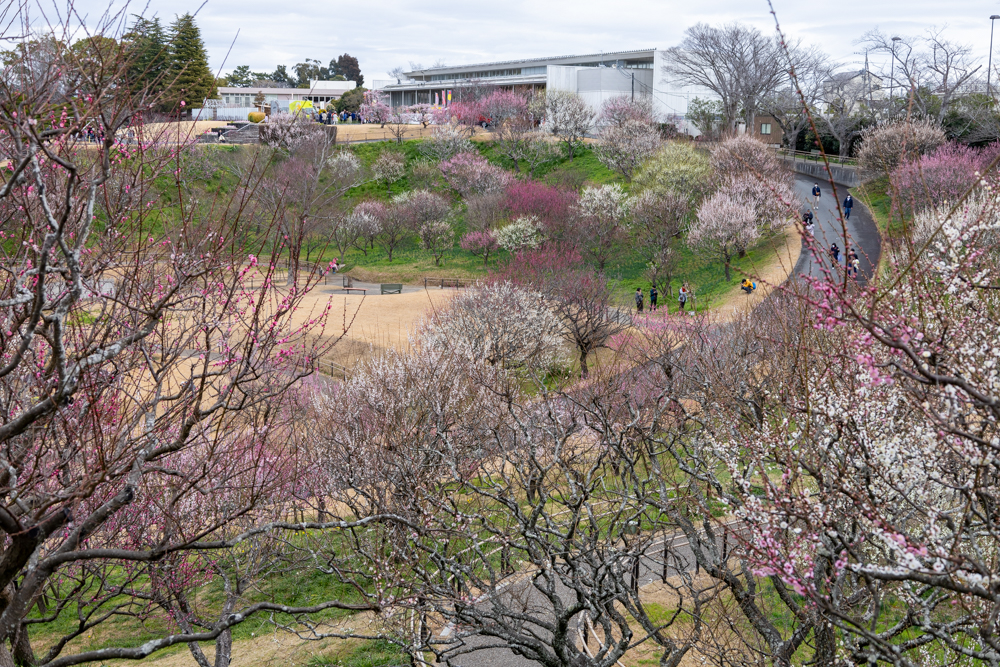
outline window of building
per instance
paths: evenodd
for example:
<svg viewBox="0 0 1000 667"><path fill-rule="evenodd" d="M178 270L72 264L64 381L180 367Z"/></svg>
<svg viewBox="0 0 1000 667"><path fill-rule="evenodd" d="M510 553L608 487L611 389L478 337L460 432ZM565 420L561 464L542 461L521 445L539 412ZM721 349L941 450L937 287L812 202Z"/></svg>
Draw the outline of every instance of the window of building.
<svg viewBox="0 0 1000 667"><path fill-rule="evenodd" d="M761 123L760 132L761 135L771 135L771 123Z"/></svg>

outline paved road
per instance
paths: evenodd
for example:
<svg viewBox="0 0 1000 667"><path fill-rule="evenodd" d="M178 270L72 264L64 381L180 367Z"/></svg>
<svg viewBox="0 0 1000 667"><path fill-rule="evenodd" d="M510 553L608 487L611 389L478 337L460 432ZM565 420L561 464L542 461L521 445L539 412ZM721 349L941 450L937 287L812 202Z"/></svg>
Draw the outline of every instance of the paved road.
<svg viewBox="0 0 1000 667"><path fill-rule="evenodd" d="M842 203L847 194L847 187L838 185L836 189L836 200L829 182L819 182L822 193L819 208L814 210L816 227L815 232L816 243L813 251L804 246L794 272L798 275L823 277L822 266L830 267L831 261L828 251L832 243L836 243L841 249L840 266L843 267L847 251L852 248L857 249L860 261L859 282L863 282L870 278L880 256L880 236L868 210L856 199L850 219L842 223L837 206L837 198ZM794 185L796 193L802 201L801 213L808 209L812 201L811 190L816 180L797 174Z"/></svg>

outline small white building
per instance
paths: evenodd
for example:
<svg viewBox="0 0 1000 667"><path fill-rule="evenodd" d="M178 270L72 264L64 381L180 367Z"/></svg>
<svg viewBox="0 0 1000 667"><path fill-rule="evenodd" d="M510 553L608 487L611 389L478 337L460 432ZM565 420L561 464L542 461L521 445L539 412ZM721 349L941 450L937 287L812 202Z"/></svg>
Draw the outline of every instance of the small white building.
<svg viewBox="0 0 1000 667"><path fill-rule="evenodd" d="M322 107L339 99L344 93L357 87L355 81L331 81L315 80L310 82L310 88L227 87L218 87L218 99L206 101L203 116L208 112L212 112L212 120L245 120L250 112L259 110L254 101L259 95L263 95L265 105L287 109L289 102L309 100L317 107Z"/></svg>

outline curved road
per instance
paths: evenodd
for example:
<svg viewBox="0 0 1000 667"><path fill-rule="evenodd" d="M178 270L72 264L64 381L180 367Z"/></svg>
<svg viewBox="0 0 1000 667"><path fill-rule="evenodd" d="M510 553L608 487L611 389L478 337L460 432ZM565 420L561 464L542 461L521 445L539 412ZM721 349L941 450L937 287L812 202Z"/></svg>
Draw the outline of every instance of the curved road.
<svg viewBox="0 0 1000 667"><path fill-rule="evenodd" d="M817 254L822 254L828 267L830 259L828 251L833 242L841 248L840 267L844 266L845 258L850 247L856 249L860 258L859 282L865 282L872 276L873 268L878 264L881 248L879 232L867 208L856 199L850 218L842 225L837 205L837 199L842 204L847 195L847 186L836 186L836 199L828 181L818 181L822 193L819 208L814 210L816 247L812 252L804 245L800 257L792 274L822 277L822 264L817 261ZM794 188L801 201L800 214L810 207L812 200L811 191L816 179L796 174Z"/></svg>
<svg viewBox="0 0 1000 667"><path fill-rule="evenodd" d="M843 268L847 250L856 248L860 259L859 282L866 282L879 262L881 246L878 230L867 208L856 199L850 219L841 223L836 199L842 203L847 194L847 187L838 184L835 189L836 197L828 181L818 181L822 192L819 208L813 210L814 216L816 245L812 252L805 243L792 275L823 277L823 266L830 267L830 258L827 251L833 242L841 248L840 266ZM483 637L467 637L464 642L470 647L479 646L485 647L452 659L452 664L458 667L536 667L538 663L516 655L510 649L497 647L494 640ZM816 180L796 173L793 189L801 200L800 215L812 204L811 190ZM640 576L640 586L659 580L662 566L656 557L643 558ZM688 570L694 569L694 558L683 535L676 535L671 544L687 562Z"/></svg>

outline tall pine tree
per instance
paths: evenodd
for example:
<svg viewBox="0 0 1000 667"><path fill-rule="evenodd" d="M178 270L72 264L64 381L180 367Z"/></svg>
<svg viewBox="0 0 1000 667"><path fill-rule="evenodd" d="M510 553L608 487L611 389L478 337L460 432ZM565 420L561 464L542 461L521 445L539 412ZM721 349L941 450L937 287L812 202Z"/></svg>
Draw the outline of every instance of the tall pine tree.
<svg viewBox="0 0 1000 667"><path fill-rule="evenodd" d="M187 108L201 108L204 99L217 97L216 80L209 67L207 54L197 26L192 15L185 14L176 19L170 28L170 61L167 79L169 87L164 100L170 109L177 109L182 100Z"/></svg>
<svg viewBox="0 0 1000 667"><path fill-rule="evenodd" d="M133 24L123 39L129 59L127 73L128 84L134 95L141 97L157 95L162 92L168 83L167 79L170 60L170 51L165 32L158 18L148 19L137 15Z"/></svg>

